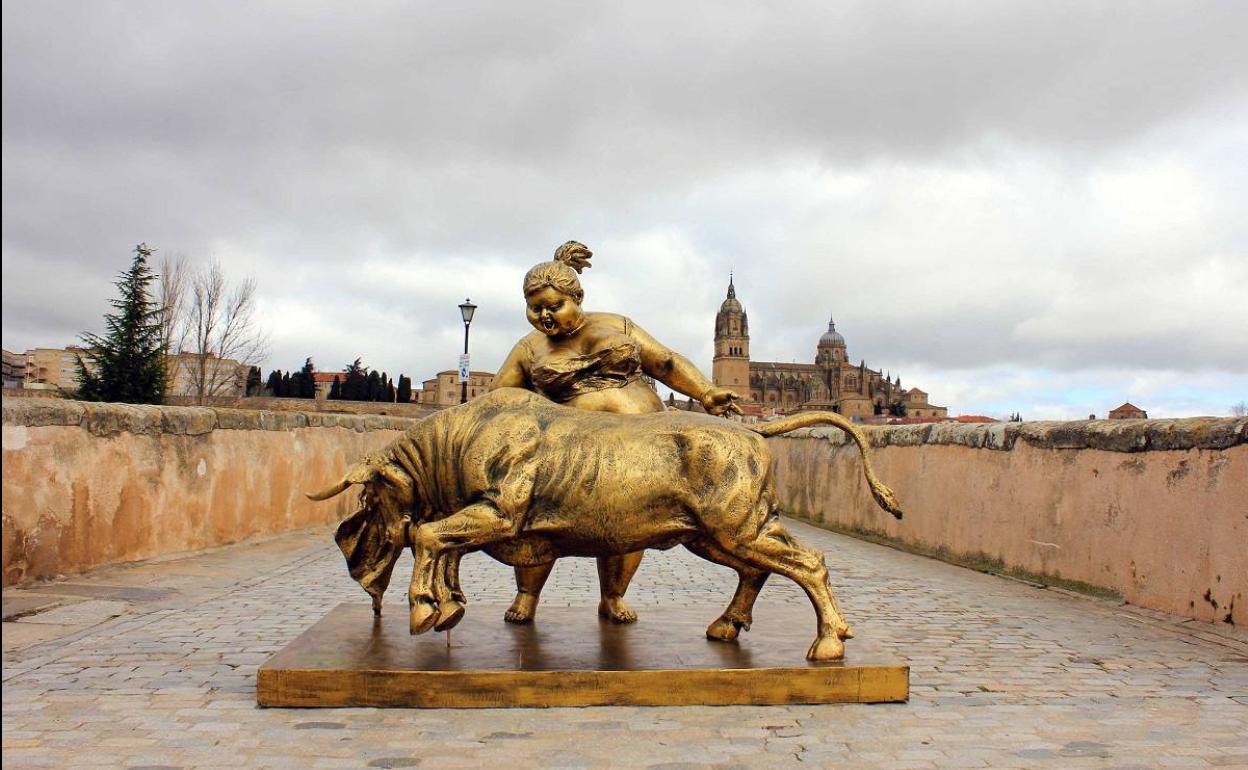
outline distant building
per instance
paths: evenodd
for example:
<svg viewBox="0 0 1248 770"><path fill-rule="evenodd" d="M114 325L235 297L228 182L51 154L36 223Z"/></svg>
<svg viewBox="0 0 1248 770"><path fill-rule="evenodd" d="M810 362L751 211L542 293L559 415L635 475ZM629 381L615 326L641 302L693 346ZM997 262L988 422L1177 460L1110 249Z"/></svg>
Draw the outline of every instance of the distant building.
<svg viewBox="0 0 1248 770"><path fill-rule="evenodd" d="M856 366L849 362L845 340L830 320L827 332L818 341L814 363L755 362L750 360L748 319L730 278L727 295L716 316L712 376L713 384L736 391L744 399L784 415L805 410L835 411L849 417L861 419L890 414L909 417L944 419L948 408L929 403L928 394L918 388L902 389L901 380L867 367L864 359Z"/></svg>
<svg viewBox="0 0 1248 770"><path fill-rule="evenodd" d="M458 381L458 370L446 370L440 372L433 378L423 381L421 391L413 391L413 397L418 403L442 406L450 406L460 403L462 385ZM468 399L473 399L489 391L495 377L495 373L480 371L471 371L468 386Z"/></svg>
<svg viewBox="0 0 1248 770"><path fill-rule="evenodd" d="M1147 419L1148 415L1145 411L1135 406L1128 401L1122 405L1110 411L1108 415L1108 419Z"/></svg>
<svg viewBox="0 0 1248 770"><path fill-rule="evenodd" d="M246 394L246 381L250 366L233 359L222 359L211 353L204 355L183 351L165 358L169 385L166 393L170 396L200 396L198 383L203 382L203 395L213 397L240 397Z"/></svg>
<svg viewBox="0 0 1248 770"><path fill-rule="evenodd" d="M87 348L71 345L63 348L33 348L22 354L4 353L5 387L20 387L33 390L58 390L72 394L78 390L78 370L80 357L89 370L96 371L96 366ZM207 395L234 397L244 395L249 366L232 359L221 359L208 353L202 375ZM166 396L198 396L196 384L201 378L199 368L200 355L184 351L165 358L168 383ZM18 358L25 363L19 368L23 373L20 385L10 385L10 373L15 379L19 366Z"/></svg>
<svg viewBox="0 0 1248 770"><path fill-rule="evenodd" d="M318 400L327 400L335 379L339 380L340 386L345 377L345 372L313 372L313 379L315 386L315 398Z"/></svg>
<svg viewBox="0 0 1248 770"><path fill-rule="evenodd" d="M23 387L26 375L27 362L26 355L3 350L3 389L19 389Z"/></svg>
<svg viewBox="0 0 1248 770"><path fill-rule="evenodd" d="M64 348L36 348L27 350L24 355L26 362L25 375L23 388L61 390L72 392L78 390L78 362L80 356L88 367L93 369L93 363L90 357L90 351L79 346L70 345Z"/></svg>

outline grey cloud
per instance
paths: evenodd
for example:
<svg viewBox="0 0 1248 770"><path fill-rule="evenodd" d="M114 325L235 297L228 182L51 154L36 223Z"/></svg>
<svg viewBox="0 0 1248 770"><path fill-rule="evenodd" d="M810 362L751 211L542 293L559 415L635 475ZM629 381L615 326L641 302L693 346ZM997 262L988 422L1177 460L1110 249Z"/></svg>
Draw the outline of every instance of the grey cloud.
<svg viewBox="0 0 1248 770"><path fill-rule="evenodd" d="M1244 174L1227 161L1244 157L1248 56L1239 38L1248 16L1243 4L953 3L433 4L48 3L3 6L4 318L6 345L60 344L97 325L114 274L138 239L200 257L219 256L234 274L256 272L275 332L273 366L294 367L307 353L332 366L361 354L380 367L422 375L453 363L458 328L446 318L468 292L483 302L474 348L484 366L498 361L523 329L516 287L523 270L571 236L588 242L601 256L586 282L591 308L627 311L665 341L709 367L711 321L729 267L736 267L763 358L807 360L829 312L843 319L854 355L879 365L1090 367L1106 362L1163 369L1207 364L1243 374L1248 353L1232 329L1248 320L1222 301L1248 279L1227 267L1214 288L1165 289L1217 257L1245 259ZM1142 341L1113 315L1132 312L1125 298L1171 311L1176 319ZM1180 181L1191 214L1167 214L1155 199L1107 205L1106 198L1162 188ZM1141 266L1161 282L1136 285L1116 299L1090 291ZM1162 167L1169 156L1180 167L1131 182L1129 169ZM1174 239L1137 223L1173 219ZM1106 176L1120 186L1104 196L1093 189ZM411 273L402 281L379 265Z"/></svg>

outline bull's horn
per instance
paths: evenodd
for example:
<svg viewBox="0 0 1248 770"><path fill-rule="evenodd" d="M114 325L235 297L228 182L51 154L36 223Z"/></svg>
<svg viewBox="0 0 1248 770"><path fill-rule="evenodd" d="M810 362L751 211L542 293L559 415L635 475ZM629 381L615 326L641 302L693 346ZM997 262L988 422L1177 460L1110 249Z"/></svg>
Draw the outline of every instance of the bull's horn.
<svg viewBox="0 0 1248 770"><path fill-rule="evenodd" d="M349 488L353 483L346 478L343 479L331 486L319 492L305 495L311 500L316 501L322 501L333 497Z"/></svg>

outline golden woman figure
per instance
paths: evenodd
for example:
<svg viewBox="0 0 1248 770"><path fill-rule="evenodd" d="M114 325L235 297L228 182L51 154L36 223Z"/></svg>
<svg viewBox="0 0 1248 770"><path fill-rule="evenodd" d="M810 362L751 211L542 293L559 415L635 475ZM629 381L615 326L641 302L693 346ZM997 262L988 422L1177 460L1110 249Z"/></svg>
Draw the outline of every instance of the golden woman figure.
<svg viewBox="0 0 1248 770"><path fill-rule="evenodd" d="M515 345L495 378L493 388L518 387L537 392L558 403L582 409L637 415L665 409L657 393L640 378L644 374L697 401L712 415L741 411L733 402L736 392L714 386L689 360L667 348L622 314L583 311L583 294L578 275L588 265L593 253L581 243L570 241L557 248L553 261L540 263L528 271L523 284L527 320L535 328ZM638 617L623 598L644 553L639 551L620 556L597 558L601 597L598 614L617 623L633 623ZM533 620L541 591L553 567L553 563L536 567L516 567L517 595L504 617L508 622L523 623Z"/></svg>

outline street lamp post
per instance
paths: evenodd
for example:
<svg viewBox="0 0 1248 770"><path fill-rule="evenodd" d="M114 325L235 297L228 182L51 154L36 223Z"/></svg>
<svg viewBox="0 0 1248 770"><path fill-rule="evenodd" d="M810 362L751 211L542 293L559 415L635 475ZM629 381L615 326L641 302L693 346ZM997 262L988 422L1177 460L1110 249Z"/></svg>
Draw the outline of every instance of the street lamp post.
<svg viewBox="0 0 1248 770"><path fill-rule="evenodd" d="M472 303L470 299L466 299L459 307L464 325L464 348L463 352L466 360L468 354L469 334L469 326L473 318L477 306ZM468 399L468 381L471 375L470 366L463 380L461 386L461 399L460 403L466 403Z"/></svg>

